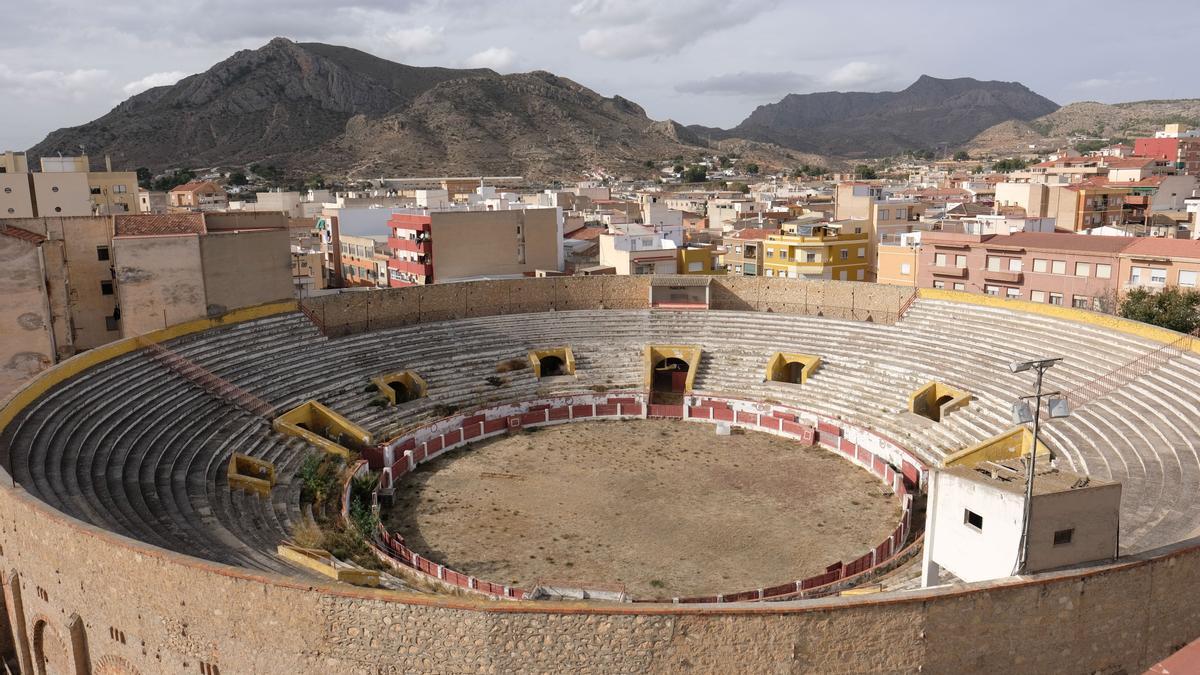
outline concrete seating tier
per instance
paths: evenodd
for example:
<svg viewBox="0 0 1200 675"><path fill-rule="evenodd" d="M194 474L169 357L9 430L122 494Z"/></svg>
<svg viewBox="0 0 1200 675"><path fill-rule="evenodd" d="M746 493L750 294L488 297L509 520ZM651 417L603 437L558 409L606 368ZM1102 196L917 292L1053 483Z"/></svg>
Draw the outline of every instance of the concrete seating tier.
<svg viewBox="0 0 1200 675"><path fill-rule="evenodd" d="M1154 343L1092 327L1001 309L920 299L897 326L752 312L700 312L645 310L575 311L484 317L404 327L327 340L299 313L285 314L191 335L163 346L281 411L314 398L371 431L379 441L451 410L533 398L556 392L642 389L645 344L699 344L704 350L694 382L696 392L776 401L845 420L893 438L930 462L1009 427L1010 400L1031 387L1029 374L1009 374L1008 361L1050 355L1066 359L1048 375L1048 386L1069 391L1156 347ZM38 498L85 521L164 548L248 568L300 573L273 552L302 519L296 470L314 447L272 431L270 424L164 367L145 352L135 352L100 365L49 391L21 413L7 431L14 478ZM1188 537L1200 521L1200 500L1192 488L1200 482L1200 396L1191 383L1200 381L1200 358L1187 354L1046 426L1046 436L1066 467L1123 482L1122 549L1141 551ZM939 424L905 412L908 393L933 378L972 393L975 399ZM223 469L234 451L273 461L279 482L269 500L230 490ZM576 378L540 382L528 368L496 373L498 362L524 358L529 349L570 345L576 358ZM369 381L373 375L412 368L428 382L428 396L396 406L382 406ZM803 386L763 380L765 362L777 351L818 354L823 362Z"/></svg>

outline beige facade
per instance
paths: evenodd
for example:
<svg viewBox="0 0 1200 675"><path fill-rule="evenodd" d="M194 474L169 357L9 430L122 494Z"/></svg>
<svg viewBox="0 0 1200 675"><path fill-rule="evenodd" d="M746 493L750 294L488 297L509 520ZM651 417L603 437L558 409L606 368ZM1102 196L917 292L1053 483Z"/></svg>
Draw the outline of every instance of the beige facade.
<svg viewBox="0 0 1200 675"><path fill-rule="evenodd" d="M476 277L522 276L540 270L561 270L563 266L561 210L556 208L533 208L498 211L432 211L430 225L433 244L433 276L437 283Z"/></svg>
<svg viewBox="0 0 1200 675"><path fill-rule="evenodd" d="M18 173L0 172L0 218L31 218L37 215L33 199L33 185L30 173Z"/></svg>
<svg viewBox="0 0 1200 675"><path fill-rule="evenodd" d="M151 214L160 214L167 213L168 209L168 202L167 193L163 192L151 191L139 188L138 192L139 212Z"/></svg>
<svg viewBox="0 0 1200 675"><path fill-rule="evenodd" d="M94 215L111 215L141 212L136 172L97 171L89 171L86 175Z"/></svg>
<svg viewBox="0 0 1200 675"><path fill-rule="evenodd" d="M52 329L52 312L49 301L46 274L41 247L41 236L5 228L0 233L0 397L4 396L22 382L56 362L56 355Z"/></svg>
<svg viewBox="0 0 1200 675"><path fill-rule="evenodd" d="M203 268L201 260L199 234L178 234L174 235L113 237L113 249L121 312L121 337L135 336L206 315Z"/></svg>
<svg viewBox="0 0 1200 675"><path fill-rule="evenodd" d="M93 212L90 190L86 172L41 172L31 174L34 188L34 200L36 215L44 217L92 216Z"/></svg>

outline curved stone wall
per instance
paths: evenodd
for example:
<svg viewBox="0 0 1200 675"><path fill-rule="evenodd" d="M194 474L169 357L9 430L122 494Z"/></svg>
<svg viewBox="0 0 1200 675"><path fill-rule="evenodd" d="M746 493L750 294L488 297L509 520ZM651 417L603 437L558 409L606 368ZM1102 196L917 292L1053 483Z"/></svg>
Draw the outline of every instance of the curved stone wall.
<svg viewBox="0 0 1200 675"><path fill-rule="evenodd" d="M75 672L289 672L674 672L910 672L937 673L985 672L1138 672L1200 633L1200 544L1195 540L1092 568L902 594L765 603L608 605L498 601L365 590L244 571L183 556L114 535L65 516L33 499L6 476L0 493L0 565L6 625L21 666L33 673L34 652L52 626L65 663ZM384 292L377 300L396 304L387 321L441 320L470 309L437 309L434 298L471 297L467 286L425 288L411 294ZM75 372L138 347L127 340L63 363L12 397L0 417L7 425L15 410ZM553 300L593 308L615 301L606 289L636 288L644 279L599 282L571 279L573 290ZM375 301L373 292L322 300L321 317L328 325L351 327L354 308ZM868 297L903 298L895 289L849 284L865 289L844 312L884 313L866 306ZM497 283L494 292L508 295L507 310L518 311L523 281ZM774 279L768 293L786 296L789 288L810 298L813 285ZM759 286L759 304L746 307L771 311L787 306L807 312L820 303L775 304ZM630 291L629 302L646 300Z"/></svg>

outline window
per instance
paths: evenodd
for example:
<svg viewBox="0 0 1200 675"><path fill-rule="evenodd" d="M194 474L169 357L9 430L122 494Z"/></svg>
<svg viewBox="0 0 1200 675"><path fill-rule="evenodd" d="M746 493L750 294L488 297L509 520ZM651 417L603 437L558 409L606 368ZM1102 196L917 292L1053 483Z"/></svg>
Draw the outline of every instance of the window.
<svg viewBox="0 0 1200 675"><path fill-rule="evenodd" d="M10 187L6 187L5 186L4 191L6 194L10 194L12 192L12 188Z"/></svg>
<svg viewBox="0 0 1200 675"><path fill-rule="evenodd" d="M967 267L967 255L960 254L955 256L955 267L959 269L963 269Z"/></svg>
<svg viewBox="0 0 1200 675"><path fill-rule="evenodd" d="M1058 530L1054 532L1053 539L1053 545L1056 546L1069 545L1072 541L1074 528L1067 528L1069 529Z"/></svg>
<svg viewBox="0 0 1200 675"><path fill-rule="evenodd" d="M734 270L737 274L742 272L742 267L741 265L738 265L734 266Z"/></svg>
<svg viewBox="0 0 1200 675"><path fill-rule="evenodd" d="M900 274L906 276L911 274L911 265L908 263L902 263L900 269Z"/></svg>
<svg viewBox="0 0 1200 675"><path fill-rule="evenodd" d="M840 259L843 260L847 260L849 257L849 249L840 249Z"/></svg>
<svg viewBox="0 0 1200 675"><path fill-rule="evenodd" d="M91 187L90 190L90 194L93 195L98 195L102 194L102 192L100 187Z"/></svg>
<svg viewBox="0 0 1200 675"><path fill-rule="evenodd" d="M97 261L106 261L110 260L110 252L109 247L105 246L97 246Z"/></svg>
<svg viewBox="0 0 1200 675"><path fill-rule="evenodd" d="M699 272L703 271L704 267L703 262L698 261L688 262L688 272Z"/></svg>
<svg viewBox="0 0 1200 675"><path fill-rule="evenodd" d="M864 258L866 255L866 248L864 247L859 247L857 250L856 256L859 258Z"/></svg>
<svg viewBox="0 0 1200 675"><path fill-rule="evenodd" d="M1091 263L1086 263L1080 262L1075 264L1075 276L1082 277L1086 277L1090 276L1091 268Z"/></svg>
<svg viewBox="0 0 1200 675"><path fill-rule="evenodd" d="M1057 274L1061 275L1066 273L1066 262L1062 260L1053 260L1052 263L1051 271L1053 274Z"/></svg>
<svg viewBox="0 0 1200 675"><path fill-rule="evenodd" d="M770 277L774 277L775 275L774 270L772 269L766 269L765 272L766 276Z"/></svg>
<svg viewBox="0 0 1200 675"><path fill-rule="evenodd" d="M936 253L934 257L934 265L937 267L947 267L947 255L944 253Z"/></svg>
<svg viewBox="0 0 1200 675"><path fill-rule="evenodd" d="M1151 268L1151 275L1150 279L1152 284L1161 285L1165 285L1167 280L1167 274L1165 269L1161 268Z"/></svg>
<svg viewBox="0 0 1200 675"><path fill-rule="evenodd" d="M890 212L889 209L880 209L878 212L878 219L882 221L888 220L890 216Z"/></svg>
<svg viewBox="0 0 1200 675"><path fill-rule="evenodd" d="M1023 267L1023 263L1022 259L1018 258L1009 258L1008 261L1008 270L1011 272L1021 272Z"/></svg>
<svg viewBox="0 0 1200 675"><path fill-rule="evenodd" d="M905 220L907 217L907 210L904 208L897 208L895 216L899 220Z"/></svg>
<svg viewBox="0 0 1200 675"><path fill-rule="evenodd" d="M997 256L987 256L987 270L992 271L1000 271L1002 259Z"/></svg>
<svg viewBox="0 0 1200 675"><path fill-rule="evenodd" d="M770 248L767 248L765 254L767 258L774 258L774 249Z"/></svg>
<svg viewBox="0 0 1200 675"><path fill-rule="evenodd" d="M114 295L114 288L112 280L104 280L100 282L102 295Z"/></svg>
<svg viewBox="0 0 1200 675"><path fill-rule="evenodd" d="M992 285L985 285L984 288L985 294L992 296L999 296L999 287Z"/></svg>
<svg viewBox="0 0 1200 675"><path fill-rule="evenodd" d="M59 187L57 186L52 186L51 190L54 194L55 193L59 192Z"/></svg>
<svg viewBox="0 0 1200 675"><path fill-rule="evenodd" d="M848 280L848 271L844 270L843 269L840 273L839 280L844 281Z"/></svg>
<svg viewBox="0 0 1200 675"><path fill-rule="evenodd" d="M54 209L55 212L62 212L62 207L60 206L56 206Z"/></svg>
<svg viewBox="0 0 1200 675"><path fill-rule="evenodd" d="M859 269L856 273L856 279L859 281L863 281L865 277L865 272L863 269Z"/></svg>
<svg viewBox="0 0 1200 675"><path fill-rule="evenodd" d="M741 245L737 245L736 247L735 245L735 253L739 254L743 252L743 248Z"/></svg>
<svg viewBox="0 0 1200 675"><path fill-rule="evenodd" d="M968 509L964 509L964 524L978 531L982 531L983 523L983 517L980 515Z"/></svg>
<svg viewBox="0 0 1200 675"><path fill-rule="evenodd" d="M1095 266L1096 278L1107 279L1111 278L1111 265L1107 264L1098 264Z"/></svg>
<svg viewBox="0 0 1200 675"><path fill-rule="evenodd" d="M953 282L953 290L960 291L966 291L965 283L961 282Z"/></svg>
<svg viewBox="0 0 1200 675"><path fill-rule="evenodd" d="M1049 304L1056 305L1060 306L1063 305L1063 296L1061 293L1057 293L1051 292L1049 295Z"/></svg>
<svg viewBox="0 0 1200 675"><path fill-rule="evenodd" d="M1022 295L1021 289L1012 287L1006 287L1006 297L1010 299L1020 299Z"/></svg>
<svg viewBox="0 0 1200 675"><path fill-rule="evenodd" d="M1195 287L1197 282L1197 271L1191 270L1181 270L1178 275L1178 285L1182 287Z"/></svg>
<svg viewBox="0 0 1200 675"><path fill-rule="evenodd" d="M1073 295L1072 300L1072 307L1080 309L1088 309L1091 303L1089 296Z"/></svg>
<svg viewBox="0 0 1200 675"><path fill-rule="evenodd" d="M945 288L945 284L943 281L939 280L934 280L933 283L933 288L938 289L943 289Z"/></svg>
<svg viewBox="0 0 1200 675"><path fill-rule="evenodd" d="M1044 291L1039 291L1035 290L1031 292L1031 300L1035 302L1045 302L1046 298L1046 295Z"/></svg>
<svg viewBox="0 0 1200 675"><path fill-rule="evenodd" d="M1033 271L1039 273L1046 273L1048 269L1048 261L1044 259L1034 259L1033 264Z"/></svg>
<svg viewBox="0 0 1200 675"><path fill-rule="evenodd" d="M807 252L805 256L805 262L812 263L819 262L819 256L814 252Z"/></svg>

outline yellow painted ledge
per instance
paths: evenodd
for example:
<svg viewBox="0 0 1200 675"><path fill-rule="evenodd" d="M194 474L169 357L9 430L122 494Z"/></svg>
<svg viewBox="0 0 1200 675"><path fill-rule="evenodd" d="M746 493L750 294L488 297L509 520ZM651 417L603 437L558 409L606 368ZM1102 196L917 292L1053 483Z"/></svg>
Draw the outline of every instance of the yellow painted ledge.
<svg viewBox="0 0 1200 675"><path fill-rule="evenodd" d="M281 557L307 569L344 583L360 586L377 587L381 586L379 571L350 567L338 562L329 551L322 549L305 548L288 544L278 544L276 553Z"/></svg>
<svg viewBox="0 0 1200 675"><path fill-rule="evenodd" d="M807 354L776 352L768 362L765 375L767 381L789 383L787 368L794 363L798 363L802 365L799 384L804 384L812 373L820 366L821 360L819 356Z"/></svg>
<svg viewBox="0 0 1200 675"><path fill-rule="evenodd" d="M346 458L353 454L353 450L320 434L316 430L325 428L327 434L348 438L361 447L369 446L372 442L371 434L331 409L314 400L309 400L275 418L272 425L275 431L288 435L299 437L327 452Z"/></svg>
<svg viewBox="0 0 1200 675"><path fill-rule="evenodd" d="M921 299L939 300L1025 312L1085 324L1166 344L1172 343L1185 335L1171 330L1115 316L1092 311L1025 300L1017 300L943 289L920 288L918 292ZM1193 340L1191 346L1191 351L1200 353L1200 340Z"/></svg>
<svg viewBox="0 0 1200 675"><path fill-rule="evenodd" d="M1027 456L1033 445L1033 434L1026 426L1019 426L947 456L942 461L942 467L960 466L971 467L985 461L1004 461ZM1037 447L1037 456L1041 457L1050 455L1046 445L1039 440Z"/></svg>
<svg viewBox="0 0 1200 675"><path fill-rule="evenodd" d="M160 343L193 333L297 310L298 306L295 300L291 300L238 309L218 317L193 320L141 335L112 342L74 356L41 373L11 395L0 410L0 429L7 427L19 412L52 387L98 364L134 351L151 343Z"/></svg>

